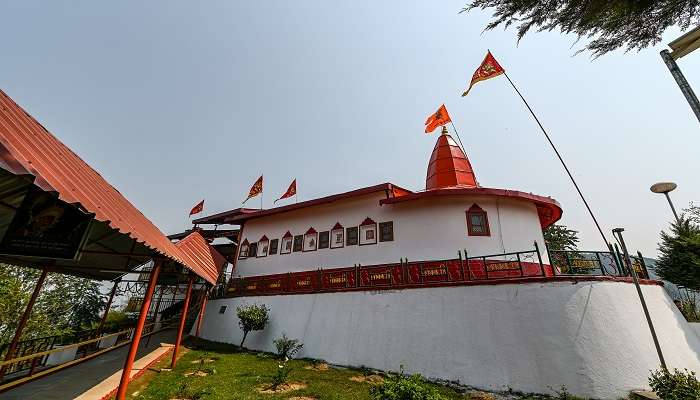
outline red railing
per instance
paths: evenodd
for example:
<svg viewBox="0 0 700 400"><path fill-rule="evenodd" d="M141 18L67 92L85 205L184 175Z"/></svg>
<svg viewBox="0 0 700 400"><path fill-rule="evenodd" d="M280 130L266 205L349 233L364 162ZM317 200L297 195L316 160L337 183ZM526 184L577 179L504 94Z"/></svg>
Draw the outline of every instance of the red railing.
<svg viewBox="0 0 700 400"><path fill-rule="evenodd" d="M415 261L402 260L398 263L363 266L359 264L351 267L324 269L231 279L225 291L220 290L217 297L229 297L296 294L367 290L397 289L457 285L477 281L532 277L547 277L554 276L551 265L543 264L539 250L536 245L534 250L466 258L462 258L462 252L458 252L460 258L443 260Z"/></svg>

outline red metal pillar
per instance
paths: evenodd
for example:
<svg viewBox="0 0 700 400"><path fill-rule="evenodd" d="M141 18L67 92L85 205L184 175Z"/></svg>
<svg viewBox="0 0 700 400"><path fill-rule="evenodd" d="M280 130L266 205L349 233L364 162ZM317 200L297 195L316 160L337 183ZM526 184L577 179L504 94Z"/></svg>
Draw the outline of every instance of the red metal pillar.
<svg viewBox="0 0 700 400"><path fill-rule="evenodd" d="M200 336L200 329L204 314L209 293L209 290L205 291L204 296L201 307L197 322L195 334L196 338Z"/></svg>
<svg viewBox="0 0 700 400"><path fill-rule="evenodd" d="M160 289L158 298L155 306L154 313L153 323L154 323L153 327L151 330L152 333L154 331L156 327L155 323L157 323L158 317L158 310L159 310L162 297L163 293L163 286L160 286ZM146 340L146 346L148 346L150 342L150 340L153 335L148 335L147 339Z"/></svg>
<svg viewBox="0 0 700 400"><path fill-rule="evenodd" d="M192 286L194 279L194 275L190 275L186 295L184 301L183 308L180 320L175 346L173 352L171 364L171 369L174 369L176 365L179 348L182 338L186 320L189 305L191 296Z"/></svg>
<svg viewBox="0 0 700 400"><path fill-rule="evenodd" d="M149 309L153 294L161 267L161 260L156 260L150 274L149 280L145 296L141 306L139 315L130 346L128 355L126 359L116 397L116 400L124 400L126 396L130 375L137 352L146 319Z"/></svg>
<svg viewBox="0 0 700 400"><path fill-rule="evenodd" d="M109 297L108 301L106 305L106 308L96 332L95 336L98 337L100 334L105 323L115 295L119 282L120 281L116 281L114 284Z"/></svg>
<svg viewBox="0 0 700 400"><path fill-rule="evenodd" d="M16 329L15 334L9 346L5 357L5 361L11 360L13 358L24 329L31 314L32 309L34 305L48 273L48 269L43 269L30 298ZM8 365L4 365L0 370L0 380L4 375Z"/></svg>

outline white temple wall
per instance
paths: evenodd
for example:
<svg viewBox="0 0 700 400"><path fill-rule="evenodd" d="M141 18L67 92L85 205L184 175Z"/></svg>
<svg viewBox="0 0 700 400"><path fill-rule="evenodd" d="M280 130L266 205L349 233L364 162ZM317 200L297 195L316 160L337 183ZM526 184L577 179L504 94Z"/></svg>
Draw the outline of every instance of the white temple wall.
<svg viewBox="0 0 700 400"><path fill-rule="evenodd" d="M346 228L359 225L367 216L376 222L393 221L394 231L394 241L362 246L346 246L342 248L280 254L238 260L234 276L264 275L327 268L352 266L358 263L365 265L399 262L399 258L407 258L411 261L423 260L457 258L457 251L466 248L470 256L496 254L534 249L533 242L537 239L545 264L547 260L541 228L535 205L527 201L490 197L438 197L380 206L378 201L385 197L382 192L361 197L251 220L245 223L241 237L255 243L265 234L269 239L281 238L288 229L294 235L304 234L311 226L317 231L330 230L337 221ZM487 212L491 236L467 236L466 211L474 202Z"/></svg>
<svg viewBox="0 0 700 400"><path fill-rule="evenodd" d="M606 399L616 399L627 395L629 390L646 388L649 371L658 367L659 361L633 284L620 282L585 281L490 285L383 291L252 297L213 300L207 306L200 336L209 340L238 344L242 336L235 310L238 305L246 303L264 303L271 308L270 322L266 330L249 334L245 347L274 352L273 340L284 333L303 342L304 347L300 357L310 357L341 365L364 366L385 370L398 370L401 364L408 373L420 373L428 377L459 381L463 384L494 390L514 389L529 392L549 392L564 385L574 395ZM643 290L669 367L687 368L700 372L700 339L681 315L661 286L644 285ZM218 313L222 305L229 306L223 314Z"/></svg>

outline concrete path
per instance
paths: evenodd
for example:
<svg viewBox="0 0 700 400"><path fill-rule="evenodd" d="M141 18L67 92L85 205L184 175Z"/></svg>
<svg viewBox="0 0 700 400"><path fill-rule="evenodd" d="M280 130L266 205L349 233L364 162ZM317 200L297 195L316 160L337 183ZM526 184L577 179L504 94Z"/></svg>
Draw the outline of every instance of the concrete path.
<svg viewBox="0 0 700 400"><path fill-rule="evenodd" d="M0 400L22 400L31 399L54 400L63 400L74 399L83 394L97 395L97 391L104 391L103 395L108 393L114 387L107 389L116 374L116 386L120 377L118 373L122 368L130 346L127 345L77 365L25 384L0 394ZM149 360L159 354L163 349L159 350L161 343L174 343L176 335L176 330L170 329L152 335L149 346L145 346L146 338L142 338L137 355L137 360L141 361L137 366L135 362L134 373L138 372L136 367L141 368L149 362L141 359L157 350L158 351L148 357ZM90 399L95 397L81 397L81 399ZM96 391L90 390L97 386Z"/></svg>

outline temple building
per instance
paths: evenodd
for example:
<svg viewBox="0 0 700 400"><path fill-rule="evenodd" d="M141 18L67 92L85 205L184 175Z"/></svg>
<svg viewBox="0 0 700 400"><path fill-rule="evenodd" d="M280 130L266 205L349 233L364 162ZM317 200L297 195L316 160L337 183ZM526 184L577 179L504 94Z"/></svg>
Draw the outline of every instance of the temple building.
<svg viewBox="0 0 700 400"><path fill-rule="evenodd" d="M615 255L599 253L594 258L577 260L564 269L552 261L562 254L547 251L542 232L561 218L562 206L552 198L519 191L482 187L464 152L443 127L428 163L425 190L413 191L389 182L270 209L237 209L197 219L194 223L239 226L239 242L232 269L204 313L200 334L205 339L238 344L243 334L237 324L236 308L242 304L263 303L271 309L269 326L263 331L251 333L245 346L259 350L273 350L272 341L283 333L304 343L303 356L324 360L333 364L397 371L402 365L407 372L493 390L510 388L527 392L550 392L564 386L575 395L615 399L634 389L646 387L648 372L659 365L633 281ZM669 366L700 370L700 341L657 281L640 280ZM643 267L634 265L640 275L645 278Z"/></svg>

